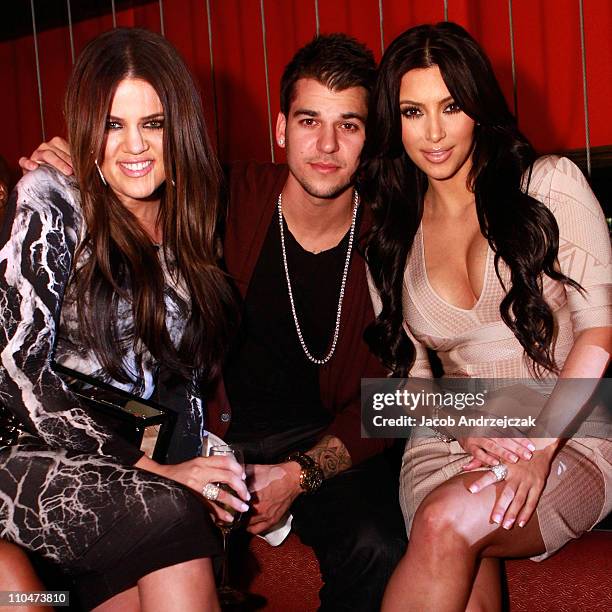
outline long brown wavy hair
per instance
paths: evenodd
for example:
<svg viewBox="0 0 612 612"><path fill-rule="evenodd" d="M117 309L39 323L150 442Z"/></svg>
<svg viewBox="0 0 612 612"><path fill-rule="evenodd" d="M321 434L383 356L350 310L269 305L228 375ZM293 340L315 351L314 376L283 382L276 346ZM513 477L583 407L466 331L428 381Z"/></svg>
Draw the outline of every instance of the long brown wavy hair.
<svg viewBox="0 0 612 612"><path fill-rule="evenodd" d="M127 372L122 361L122 353L127 341L139 355L145 348L172 371L190 381L196 371L200 384L210 383L218 374L228 344L236 310L232 290L218 263L220 251L216 233L220 206L220 168L208 138L199 95L190 73L175 49L163 37L145 30L120 28L100 35L86 46L74 67L65 97L65 113L74 168L81 193L86 235L75 258L79 263L74 282L82 339L92 349L107 372L119 382L134 382L133 373ZM176 261L175 280L183 283L190 296L190 312L184 313L188 319L179 347L173 344L165 323L164 278L157 249L136 219L101 180L93 161L104 157L107 116L118 84L125 78L139 78L149 83L157 92L164 109L163 151L166 181L160 189L159 225L163 232L163 248L167 256ZM134 325L132 338L120 338L117 327L119 299L127 299L132 307Z"/></svg>

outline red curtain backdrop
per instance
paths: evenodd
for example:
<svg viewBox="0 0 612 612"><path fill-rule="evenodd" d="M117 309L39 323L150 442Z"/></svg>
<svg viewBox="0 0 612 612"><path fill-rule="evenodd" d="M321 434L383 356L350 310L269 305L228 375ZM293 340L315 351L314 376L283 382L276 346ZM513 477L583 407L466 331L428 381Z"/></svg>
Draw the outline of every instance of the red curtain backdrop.
<svg viewBox="0 0 612 612"><path fill-rule="evenodd" d="M225 161L248 158L268 161L271 157L260 0L210 0L217 116L215 121L206 0L163 0L164 31L167 38L180 50L200 85L211 137L218 142L219 155ZM578 0L513 0L513 14L519 123L540 152L585 147L585 132ZM0 152L15 169L19 155L30 153L42 138L33 36L29 35L0 42L1 123ZM612 91L612 3L608 0L584 0L584 7L591 146L612 144L612 123L608 118ZM279 110L278 91L282 69L298 47L309 41L316 31L315 0L264 0L272 130ZM448 0L448 18L466 27L488 51L511 108L513 103L508 0ZM72 64L66 2L54 2L65 25L38 32L38 40L46 138L66 133L61 110L63 93ZM379 0L318 0L321 33L343 31L367 43L380 60L381 44ZM444 1L382 0L384 44L388 44L398 33L416 24L443 20ZM72 0L73 35L76 55L90 39L113 26L110 1L99 3L108 7L101 16L84 20L78 17L78 0ZM143 27L161 33L160 3L156 0L117 11L117 25ZM23 11L29 16L29 2L20 2ZM282 150L275 148L276 161L282 160Z"/></svg>

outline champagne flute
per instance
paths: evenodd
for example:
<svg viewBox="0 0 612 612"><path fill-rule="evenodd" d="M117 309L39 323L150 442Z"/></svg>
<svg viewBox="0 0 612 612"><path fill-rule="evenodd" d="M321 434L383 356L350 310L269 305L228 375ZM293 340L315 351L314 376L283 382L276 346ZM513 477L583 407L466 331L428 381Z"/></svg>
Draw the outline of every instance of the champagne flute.
<svg viewBox="0 0 612 612"><path fill-rule="evenodd" d="M243 514L231 506L218 501L215 502L234 517L233 521L229 523L216 518L216 523L222 533L224 554L222 564L221 582L217 590L218 597L221 605L229 606L239 604L244 602L246 598L245 594L229 585L229 570L228 539L232 530L236 528ZM209 456L233 456L240 465L244 468L244 460L242 450L234 446L226 445L217 445L210 448ZM220 488L234 496L239 497L231 487L225 483L217 483Z"/></svg>

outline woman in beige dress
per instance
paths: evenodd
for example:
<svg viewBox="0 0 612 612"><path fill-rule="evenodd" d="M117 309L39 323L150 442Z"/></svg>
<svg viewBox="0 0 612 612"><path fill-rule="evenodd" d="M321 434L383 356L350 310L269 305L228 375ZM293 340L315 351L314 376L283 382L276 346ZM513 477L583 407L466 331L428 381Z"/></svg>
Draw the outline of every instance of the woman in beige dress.
<svg viewBox="0 0 612 612"><path fill-rule="evenodd" d="M432 377L425 349L436 351L446 376L490 378L601 378L608 365L612 342L612 271L609 236L602 211L581 172L567 159L550 156L538 159L511 116L487 57L465 30L452 23L415 27L396 38L384 55L370 113L366 161L367 193L363 200L373 202L374 230L366 249L379 316L366 335L371 347L397 376ZM400 499L411 541L387 588L382 610L426 610L501 609L499 557L544 558L592 527L612 509L612 443L589 416L574 437L518 439L467 436L454 441L426 427L414 432L404 452ZM553 409L554 390L543 411ZM574 414L563 414L569 423Z"/></svg>

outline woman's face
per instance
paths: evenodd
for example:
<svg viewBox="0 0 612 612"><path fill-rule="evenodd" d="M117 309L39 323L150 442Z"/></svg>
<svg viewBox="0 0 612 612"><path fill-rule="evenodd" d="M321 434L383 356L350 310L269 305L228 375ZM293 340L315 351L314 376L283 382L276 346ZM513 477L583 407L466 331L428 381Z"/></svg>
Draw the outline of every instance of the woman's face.
<svg viewBox="0 0 612 612"><path fill-rule="evenodd" d="M411 70L403 75L400 85L399 103L402 120L402 141L406 152L410 158L431 180L440 181L452 179L459 176L466 179L471 166L470 162L473 144L475 122L457 106L444 81L437 65L428 68Z"/></svg>
<svg viewBox="0 0 612 612"><path fill-rule="evenodd" d="M103 159L100 165L101 170L107 183L121 201L128 207L139 206L148 200L159 200L154 195L165 179L163 146L164 109L154 88L147 82L140 79L127 78L119 83L112 101L106 125L106 142Z"/></svg>

